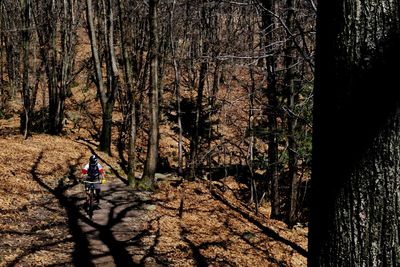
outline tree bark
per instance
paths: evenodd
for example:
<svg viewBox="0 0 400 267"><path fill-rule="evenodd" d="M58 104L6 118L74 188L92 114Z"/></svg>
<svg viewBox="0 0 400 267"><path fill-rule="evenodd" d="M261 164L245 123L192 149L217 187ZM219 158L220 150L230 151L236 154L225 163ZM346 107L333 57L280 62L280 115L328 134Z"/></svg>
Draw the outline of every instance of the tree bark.
<svg viewBox="0 0 400 267"><path fill-rule="evenodd" d="M202 122L203 106L202 108L203 94L208 67L208 64L205 62L201 63L199 78L199 83L197 92L196 107L196 112L194 130L194 136L192 137L191 156L190 179L193 180L195 179L197 166L199 164L198 159L199 150L200 136L200 130L203 126Z"/></svg>
<svg viewBox="0 0 400 267"><path fill-rule="evenodd" d="M29 82L29 60L30 38L30 33L29 31L31 18L30 5L30 0L22 0L21 3L23 15L23 25L25 29L22 31L23 53L23 75L22 84L23 88L22 92L23 96L23 111L21 115L21 124L20 129L24 136L24 139L27 139L30 133L31 129L31 105L30 98L31 98Z"/></svg>
<svg viewBox="0 0 400 267"><path fill-rule="evenodd" d="M125 7L124 5L126 1L120 0L118 2L120 14L119 15L119 19L121 38L121 45L123 61L125 86L129 100L128 107L128 123L129 127L128 152L128 183L130 186L134 186L136 182L135 174L136 166L136 104L136 88L134 82L133 76L132 65L131 60L128 54L127 39L128 31L124 24L123 20L126 16Z"/></svg>
<svg viewBox="0 0 400 267"><path fill-rule="evenodd" d="M175 78L174 83L174 87L176 99L177 111L177 121L179 134L178 135L178 175L183 176L183 132L182 123L181 100L181 95L180 84L181 78L179 62L178 62L176 50L177 50L177 40L174 39L174 18L176 1L174 0L170 12L170 28L171 26L170 34L170 38L172 58Z"/></svg>
<svg viewBox="0 0 400 267"><path fill-rule="evenodd" d="M61 29L62 53L60 61L61 76L59 74L60 97L58 105L57 133L61 133L64 125L63 120L64 122L65 101L66 97L71 94L70 90L70 86L73 74L75 63L75 58L76 38L78 22L79 17L80 13L77 10L77 4L76 0L63 0L63 15L61 25Z"/></svg>
<svg viewBox="0 0 400 267"><path fill-rule="evenodd" d="M102 126L99 149L111 155L112 127L112 121L113 109L115 101L118 85L119 74L116 61L115 54L113 32L114 31L113 24L113 14L112 1L107 2L107 24L105 37L106 49L106 66L108 70L107 76L108 86L104 85L102 73L102 65L100 59L95 27L94 22L94 16L92 2L91 0L86 0L87 5L86 9L87 13L88 27L89 35L91 44L92 56L94 63L96 78L96 85L102 108Z"/></svg>
<svg viewBox="0 0 400 267"><path fill-rule="evenodd" d="M278 161L278 123L277 119L278 115L278 95L276 76L276 60L274 55L270 55L266 60L267 91L266 93L268 100L267 114L268 120L267 124L268 134L268 171L267 173L268 179L271 183L271 218L279 219L281 217L280 206L280 193L279 184ZM275 23L273 15L275 7L275 0L262 0L262 6L263 10L262 15L262 23L264 39L266 43L264 45L267 47L271 47L274 40L274 35L273 34L275 27ZM275 52L269 49L264 53Z"/></svg>
<svg viewBox="0 0 400 267"><path fill-rule="evenodd" d="M194 135L191 141L191 157L190 174L189 178L194 181L196 174L196 170L199 163L198 160L200 141L200 131L204 126L202 116L203 118L203 99L204 89L207 77L208 69L208 63L206 59L204 59L200 66L199 75L199 82L197 91L196 108L196 112L194 130ZM201 22L200 47L200 51L202 55L207 55L209 51L209 40L210 31L209 27L208 18L207 1L203 0L201 10Z"/></svg>
<svg viewBox="0 0 400 267"><path fill-rule="evenodd" d="M320 1L318 6L316 74L314 108L312 186L312 204L309 240L309 266L400 266L400 174L400 96L397 88L392 85L398 82L398 62L400 62L400 32L399 1L395 0L377 1L343 0L341 1Z"/></svg>
<svg viewBox="0 0 400 267"><path fill-rule="evenodd" d="M289 226L293 226L297 222L298 200L299 178L297 174L297 158L296 147L295 132L296 120L292 113L295 107L295 78L296 74L295 67L293 66L295 55L295 45L293 40L294 36L287 36L285 56L285 65L286 69L285 78L285 82L286 100L288 111L286 115L287 117L287 133L288 145L287 149L288 153L288 180L291 181L290 204L288 219ZM295 28L295 0L286 0L286 6L287 11L286 24L287 28L291 31Z"/></svg>
<svg viewBox="0 0 400 267"><path fill-rule="evenodd" d="M150 34L150 77L149 100L150 125L146 159L144 171L142 179L143 184L149 187L152 187L155 180L155 175L157 164L158 156L159 134L159 96L158 85L159 87L158 76L158 31L157 14L158 0L149 0L149 12Z"/></svg>

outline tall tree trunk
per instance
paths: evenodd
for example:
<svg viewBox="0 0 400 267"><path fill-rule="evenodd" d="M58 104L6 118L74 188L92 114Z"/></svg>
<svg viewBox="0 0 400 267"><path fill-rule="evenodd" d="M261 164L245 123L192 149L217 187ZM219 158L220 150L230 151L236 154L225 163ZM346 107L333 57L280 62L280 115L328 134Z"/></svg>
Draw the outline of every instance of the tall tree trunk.
<svg viewBox="0 0 400 267"><path fill-rule="evenodd" d="M203 114L203 99L204 89L206 81L208 69L208 62L204 59L200 66L199 77L199 81L197 93L196 106L196 113L194 129L194 135L191 142L191 156L190 179L194 180L196 175L196 170L199 163L198 159L200 140L200 130L204 127L202 118ZM200 47L200 51L202 55L207 55L209 48L208 40L209 34L209 28L207 6L207 0L203 0L203 3L201 9L201 30Z"/></svg>
<svg viewBox="0 0 400 267"><path fill-rule="evenodd" d="M136 117L135 98L133 93L132 100L129 118L130 118L129 125L130 125L129 134L128 155L128 184L132 186L135 185L136 177L135 179L136 161Z"/></svg>
<svg viewBox="0 0 400 267"><path fill-rule="evenodd" d="M60 61L61 69L61 74L58 79L60 86L60 96L58 106L57 134L62 132L63 126L65 106L65 101L66 97L70 94L70 85L75 63L75 56L76 38L78 22L77 4L76 0L63 0L63 15L61 25L61 31L62 53Z"/></svg>
<svg viewBox="0 0 400 267"><path fill-rule="evenodd" d="M124 5L126 1L120 0L118 2L120 14L119 18L121 38L121 46L124 65L124 75L125 85L128 97L130 101L128 104L128 123L129 127L128 154L128 185L134 186L136 182L135 174L136 166L136 108L135 104L136 100L136 92L135 85L133 79L133 74L131 60L128 54L127 41L128 30L125 27L123 19L125 18L126 14Z"/></svg>
<svg viewBox="0 0 400 267"><path fill-rule="evenodd" d="M179 132L178 139L178 173L179 175L183 175L183 135L182 118L181 101L180 80L180 75L179 66L177 63L176 59L174 59L175 80L176 88L176 92L177 112L177 119Z"/></svg>
<svg viewBox="0 0 400 267"><path fill-rule="evenodd" d="M158 88L159 84L158 79L158 27L157 22L158 18L157 16L158 0L149 0L149 12L150 34L150 77L149 100L150 125L146 159L144 171L142 179L143 184L151 188L155 180L155 175L157 164L158 156L159 134L159 93Z"/></svg>
<svg viewBox="0 0 400 267"><path fill-rule="evenodd" d="M285 56L285 65L286 69L285 78L286 101L288 109L286 116L287 116L287 129L288 149L287 147L288 155L288 180L291 181L290 204L288 219L289 226L293 226L297 222L298 202L299 177L297 175L297 155L296 151L295 130L296 120L293 115L295 104L295 67L293 66L295 55L295 45L293 41L294 36L288 36L287 38ZM287 0L286 3L287 14L286 21L286 27L291 31L293 31L295 24L295 0Z"/></svg>
<svg viewBox="0 0 400 267"><path fill-rule="evenodd" d="M29 60L30 38L30 20L31 15L30 8L30 0L21 0L21 3L23 15L23 22L24 30L22 31L23 53L23 75L22 82L23 88L22 92L23 96L23 111L21 115L21 124L20 129L23 134L25 139L27 139L30 133L31 129L31 105L30 98L29 71Z"/></svg>
<svg viewBox="0 0 400 267"><path fill-rule="evenodd" d="M180 68L176 53L176 49L177 42L174 38L174 18L176 1L174 0L171 7L170 16L170 28L171 26L170 35L170 39L172 56L174 71L175 80L174 83L174 88L176 97L177 113L177 121L179 134L178 135L178 175L183 175L183 132L182 123L181 102L181 98L180 83L181 77L180 72Z"/></svg>
<svg viewBox="0 0 400 267"><path fill-rule="evenodd" d="M258 197L257 193L256 182L254 179L253 165L254 159L255 137L254 128L254 103L255 85L254 72L254 68L251 66L249 70L250 74L251 84L248 92L249 100L248 123L248 129L250 133L249 140L248 156L249 160L248 161L250 172L250 178L251 196L250 203L255 203L256 210L256 214L258 214Z"/></svg>
<svg viewBox="0 0 400 267"><path fill-rule="evenodd" d="M99 48L97 42L96 31L94 23L94 15L93 11L92 0L86 0L87 6L86 8L88 24L88 28L91 45L92 55L95 70L97 91L100 96L100 100L102 108L102 126L99 149L111 155L112 127L112 121L113 109L115 101L118 84L119 75L116 63L113 32L113 10L111 1L107 1L106 16L107 24L105 37L106 39L106 66L108 70L107 75L108 86L104 85L102 73L102 66L99 54Z"/></svg>
<svg viewBox="0 0 400 267"><path fill-rule="evenodd" d="M48 83L49 99L49 132L52 134L57 134L58 116L59 118L58 109L58 103L60 98L60 94L59 89L57 83L57 58L56 37L57 21L58 21L56 13L57 8L54 0L50 0L50 7L47 11L49 14L47 23L49 31L44 33L49 35L48 40L48 46L42 48L48 50L44 52L47 53L46 64L46 70Z"/></svg>
<svg viewBox="0 0 400 267"><path fill-rule="evenodd" d="M267 123L268 135L268 160L269 164L268 169L268 179L271 183L271 218L279 219L281 217L280 204L279 174L278 171L278 123L277 121L279 104L277 94L278 94L276 76L275 67L276 69L276 61L272 51L265 51L265 53L272 52L272 55L266 59L267 90L266 94L268 99L267 117L268 121ZM265 47L272 47L274 40L274 35L275 23L273 15L275 7L275 0L263 0L262 5L263 9L262 14L262 24L265 43Z"/></svg>
<svg viewBox="0 0 400 267"><path fill-rule="evenodd" d="M194 134L192 142L191 153L191 162L190 175L190 179L195 180L197 165L199 164L198 159L199 148L200 138L200 129L205 125L202 125L202 117L203 109L202 105L204 88L205 84L208 67L208 63L204 62L200 66L199 83L197 93L196 110L195 125Z"/></svg>
<svg viewBox="0 0 400 267"><path fill-rule="evenodd" d="M100 101L102 106L103 112L105 108L105 103L107 102L107 98L104 92L105 92L102 74L101 64L99 54L98 48L97 41L96 31L94 23L94 15L93 11L92 0L88 0L86 1L87 5L86 9L88 24L88 28L91 45L92 57L94 65L95 70L97 91L101 98Z"/></svg>
<svg viewBox="0 0 400 267"><path fill-rule="evenodd" d="M107 87L108 87L106 95L107 100L106 100L103 111L103 120L102 131L100 139L100 144L99 149L106 152L111 156L112 129L112 122L113 108L115 103L116 95L118 89L119 75L119 71L117 65L115 53L114 40L114 19L113 2L112 0L108 0L106 7L106 32L105 37L109 39L106 40L107 62L107 68L109 71L107 74Z"/></svg>
<svg viewBox="0 0 400 267"><path fill-rule="evenodd" d="M400 62L400 2L396 0L375 1L343 0L341 1L320 1L318 7L317 34L317 56L314 107L312 187L312 203L309 240L309 266L400 266L400 111L400 95L397 87L392 85L398 82L398 62Z"/></svg>

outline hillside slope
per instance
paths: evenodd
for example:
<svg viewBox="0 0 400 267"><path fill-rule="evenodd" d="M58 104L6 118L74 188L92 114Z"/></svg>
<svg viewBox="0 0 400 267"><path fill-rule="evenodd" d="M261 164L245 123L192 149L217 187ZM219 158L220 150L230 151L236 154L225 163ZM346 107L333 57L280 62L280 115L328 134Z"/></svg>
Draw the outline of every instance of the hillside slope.
<svg viewBox="0 0 400 267"><path fill-rule="evenodd" d="M209 264L215 266L306 266L305 252L307 240L307 229L297 228L288 231L283 223L267 219L269 209L262 209L263 215L257 217L239 200L240 192L244 185L240 185L231 177L211 185L204 181L178 183L165 181L160 181L158 191L151 195L129 189L124 185L124 177L116 159L97 152L93 144L64 137L56 137L45 135L35 135L27 140L13 133L7 135L2 132L0 162L0 266L69 266L82 264L100 266L118 266L128 259L131 265L160 266L192 266ZM106 167L108 179L107 189L103 191L101 210L96 210L93 221L88 220L82 209L83 196L82 185L77 182L81 169L92 152L96 153Z"/></svg>

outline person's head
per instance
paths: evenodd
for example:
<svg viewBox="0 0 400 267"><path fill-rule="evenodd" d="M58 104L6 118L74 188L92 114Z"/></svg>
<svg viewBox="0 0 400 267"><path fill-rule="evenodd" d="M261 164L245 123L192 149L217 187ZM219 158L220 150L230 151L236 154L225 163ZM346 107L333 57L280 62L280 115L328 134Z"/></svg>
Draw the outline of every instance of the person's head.
<svg viewBox="0 0 400 267"><path fill-rule="evenodd" d="M89 164L92 165L96 165L98 162L97 157L94 155L92 155L89 160Z"/></svg>

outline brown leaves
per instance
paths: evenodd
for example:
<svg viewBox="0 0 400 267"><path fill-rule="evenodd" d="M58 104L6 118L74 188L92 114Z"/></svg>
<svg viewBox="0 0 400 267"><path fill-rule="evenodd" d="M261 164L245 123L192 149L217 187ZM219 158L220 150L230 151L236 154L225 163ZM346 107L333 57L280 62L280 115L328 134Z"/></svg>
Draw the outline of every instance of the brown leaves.
<svg viewBox="0 0 400 267"><path fill-rule="evenodd" d="M135 229L140 229L144 233L137 242L137 252L131 254L135 262L156 262L174 266L192 266L199 265L222 266L306 266L306 260L291 243L306 249L307 243L307 228L296 228L289 230L284 223L268 219L269 215L269 206L259 208L262 216L255 216L254 211L237 198L246 185L237 183L231 176L227 178L211 185L211 192L207 181L185 182L175 187L164 181L152 198L156 205L155 209L142 209L148 214L125 221L133 230L119 233L121 240L127 240L135 235ZM75 244L71 237L65 207L61 207L58 199L47 190L54 190L62 177L78 176L81 168L86 162L90 152L85 145L64 138L38 135L25 141L20 137L10 137L0 140L0 145L4 148L0 152L0 264L16 263L30 266L34 265L71 263ZM103 159L117 166L116 160L101 154ZM111 174L108 180L112 183Z"/></svg>
<svg viewBox="0 0 400 267"><path fill-rule="evenodd" d="M157 211L152 214L154 218L159 217L158 224L154 223L152 231L160 233L155 252L161 255L168 255L171 265L184 266L192 266L202 262L205 262L213 266L224 266L228 264L234 266L275 266L281 264L288 266L306 266L306 259L291 247L269 236L258 226L251 222L247 217L257 220L260 224L274 231L280 236L305 248L307 243L306 234L307 230L288 230L282 222L266 219L266 217L257 217L249 210L235 196L235 191L243 187L231 177L222 181L226 189L224 193L218 189L214 189L225 198L229 206L212 197L207 183L199 182L192 183L184 182L181 187L175 188L171 186L162 188L154 197L158 204ZM184 198L182 219L178 217L180 204L183 194ZM268 206L261 209L262 214L268 214Z"/></svg>

